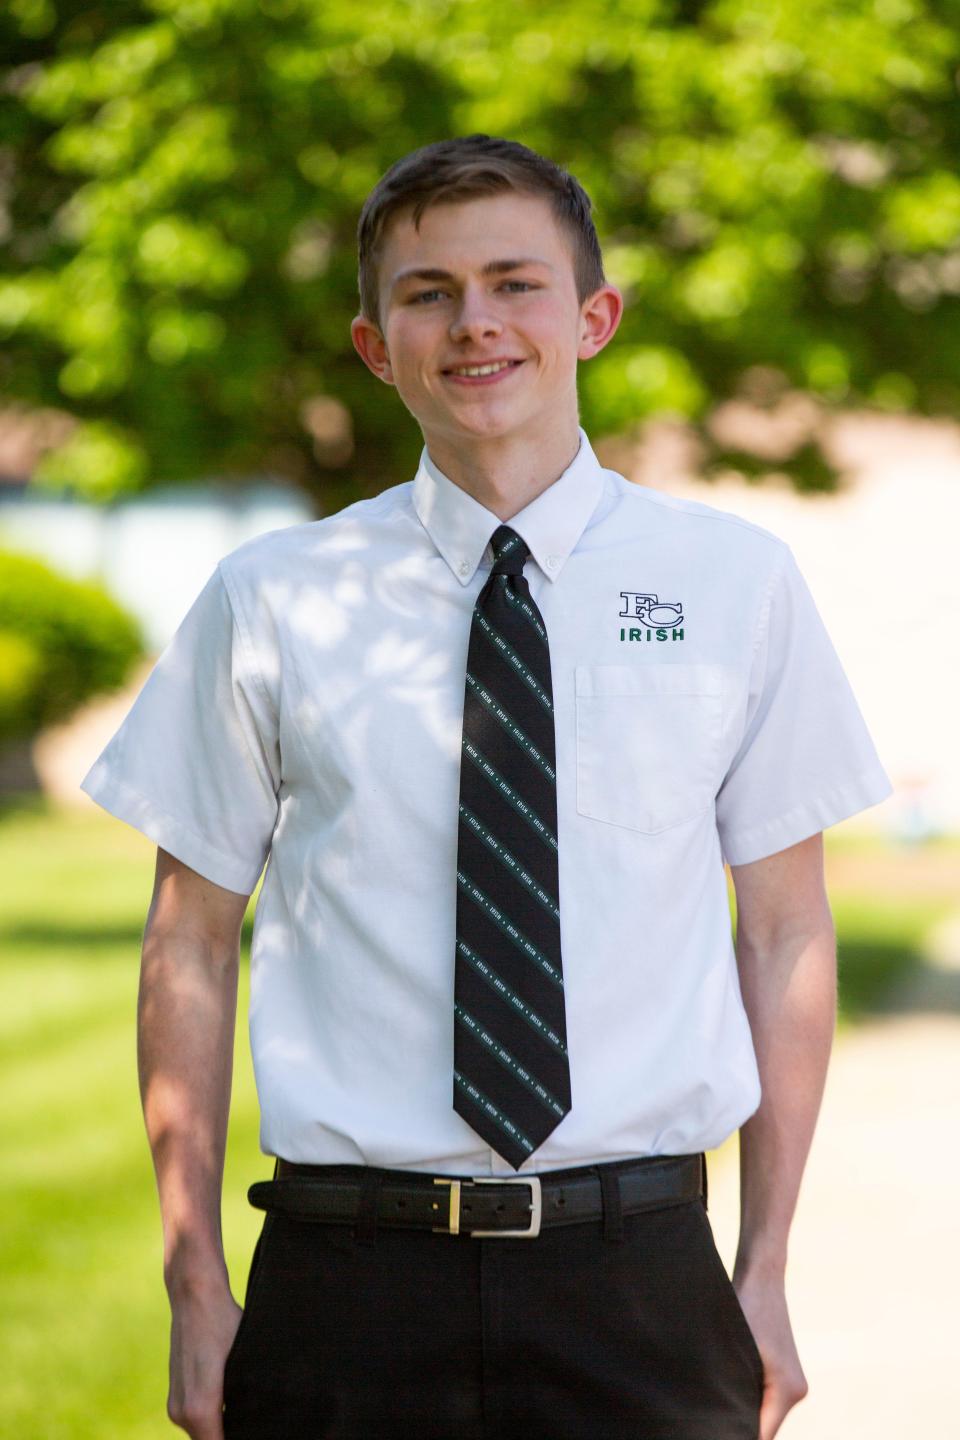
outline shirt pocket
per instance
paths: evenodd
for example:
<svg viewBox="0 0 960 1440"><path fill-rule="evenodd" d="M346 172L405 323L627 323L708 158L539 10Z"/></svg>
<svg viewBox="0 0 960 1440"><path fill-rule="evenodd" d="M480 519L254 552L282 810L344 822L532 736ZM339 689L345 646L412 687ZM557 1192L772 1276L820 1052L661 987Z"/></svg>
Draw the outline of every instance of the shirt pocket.
<svg viewBox="0 0 960 1440"><path fill-rule="evenodd" d="M715 664L646 664L642 665L580 665L575 667L576 703L577 811L584 816L651 835L691 820L715 802L722 727L723 668Z"/></svg>

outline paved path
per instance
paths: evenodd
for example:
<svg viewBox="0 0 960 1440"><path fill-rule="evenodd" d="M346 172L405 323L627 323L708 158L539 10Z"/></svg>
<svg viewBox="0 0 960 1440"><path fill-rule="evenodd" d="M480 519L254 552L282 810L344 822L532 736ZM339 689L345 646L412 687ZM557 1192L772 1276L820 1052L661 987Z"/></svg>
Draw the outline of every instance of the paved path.
<svg viewBox="0 0 960 1440"><path fill-rule="evenodd" d="M810 1391L779 1431L784 1440L950 1440L960 1435L960 914L930 937L925 970L889 998L883 1012L837 1037L822 1107L792 1229L787 1285L791 1316ZM738 1226L738 1161L735 1141L718 1152L711 1169L710 1212L721 1253L731 1270Z"/></svg>

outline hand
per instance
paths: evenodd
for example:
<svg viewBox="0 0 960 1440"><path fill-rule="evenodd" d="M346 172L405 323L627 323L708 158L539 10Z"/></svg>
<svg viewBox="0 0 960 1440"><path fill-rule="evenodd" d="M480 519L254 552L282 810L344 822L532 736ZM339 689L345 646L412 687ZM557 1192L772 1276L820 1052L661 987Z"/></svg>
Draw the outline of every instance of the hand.
<svg viewBox="0 0 960 1440"><path fill-rule="evenodd" d="M757 1344L763 1362L765 1378L763 1399L761 1404L758 1440L773 1440L787 1414L809 1391L797 1351L788 1314L783 1278L771 1278L755 1273L738 1276L735 1269L733 1280L737 1295Z"/></svg>
<svg viewBox="0 0 960 1440"><path fill-rule="evenodd" d="M223 1440L222 1406L225 1363L244 1312L234 1300L226 1283L219 1283L178 1296L172 1305L169 1387L167 1410L169 1420L185 1430L192 1440Z"/></svg>

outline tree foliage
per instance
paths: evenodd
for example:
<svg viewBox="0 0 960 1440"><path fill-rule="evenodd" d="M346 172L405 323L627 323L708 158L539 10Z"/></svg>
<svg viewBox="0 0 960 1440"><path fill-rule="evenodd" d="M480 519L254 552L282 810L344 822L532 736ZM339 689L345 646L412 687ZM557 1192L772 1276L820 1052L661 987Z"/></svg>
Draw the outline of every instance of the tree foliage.
<svg viewBox="0 0 960 1440"><path fill-rule="evenodd" d="M141 625L97 583L76 581L60 574L38 557L0 550L0 745L69 718L88 697L115 690L129 678L133 663L145 653Z"/></svg>
<svg viewBox="0 0 960 1440"><path fill-rule="evenodd" d="M430 140L478 131L519 139L573 169L592 196L609 278L623 289L628 307L615 340L579 373L583 423L591 433L616 432L666 412L690 420L707 440L707 471L723 458L708 432L713 407L735 395L769 401L786 387L811 391L827 409L856 403L937 415L960 411L960 211L959 0L554 0L496 6L472 0L112 0L9 0L1 21L6 67L0 92L0 177L8 220L0 239L0 388L10 400L68 410L79 421L66 443L46 456L36 478L96 497L201 474L271 470L297 479L327 511L411 474L422 440L395 393L379 386L353 351L348 324L357 310L355 232L362 199L396 157ZM787 464L799 486L830 487L832 474L813 436Z"/></svg>

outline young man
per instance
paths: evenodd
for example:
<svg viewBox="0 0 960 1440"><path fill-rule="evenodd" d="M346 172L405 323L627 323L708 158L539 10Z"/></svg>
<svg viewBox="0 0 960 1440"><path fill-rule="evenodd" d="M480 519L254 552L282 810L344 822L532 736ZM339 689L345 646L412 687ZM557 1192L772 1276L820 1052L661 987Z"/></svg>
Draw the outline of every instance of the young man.
<svg viewBox="0 0 960 1440"><path fill-rule="evenodd" d="M321 521L259 536L222 560L82 788L158 843L156 882L144 939L139 1024L142 1099L159 1188L172 1319L169 1416L198 1440L403 1437L439 1440L770 1440L806 1387L784 1300L787 1236L822 1094L835 1016L835 937L823 879L821 829L885 798L891 789L812 598L785 543L738 517L636 486L599 464L578 419L577 370L613 338L623 299L605 280L588 198L573 177L517 143L474 135L429 146L396 162L366 202L359 226L361 307L353 344L376 377L395 388L425 437L417 476ZM265 1154L278 1157L273 1178L250 1191L266 1212L241 1311L230 1294L220 1235L220 1193L229 1101L241 918L265 862L253 940L250 1021ZM731 1283L707 1221L704 1153L741 1128L742 1233ZM739 910L735 946L730 935L724 860L731 865Z"/></svg>

